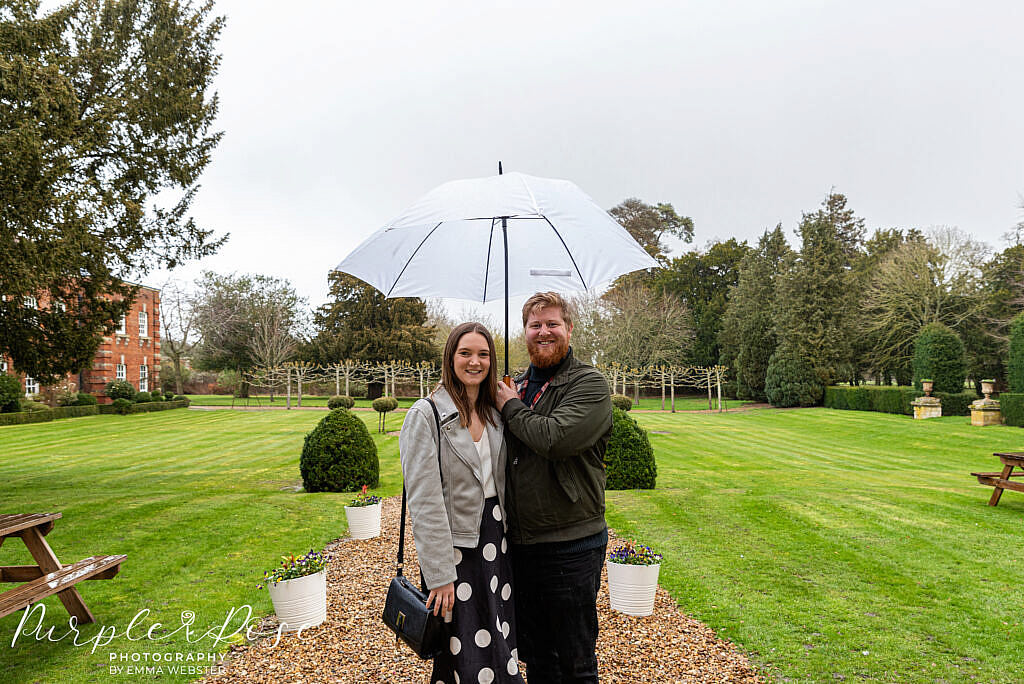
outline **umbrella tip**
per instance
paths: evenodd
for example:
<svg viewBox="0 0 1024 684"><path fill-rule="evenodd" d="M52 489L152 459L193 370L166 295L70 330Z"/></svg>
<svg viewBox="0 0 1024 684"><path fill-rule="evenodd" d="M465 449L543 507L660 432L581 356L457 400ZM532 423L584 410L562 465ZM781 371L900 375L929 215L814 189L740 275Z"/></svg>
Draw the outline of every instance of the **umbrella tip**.
<svg viewBox="0 0 1024 684"><path fill-rule="evenodd" d="M498 174L501 175L502 175L503 171L502 167L502 163L499 159L498 164Z"/></svg>

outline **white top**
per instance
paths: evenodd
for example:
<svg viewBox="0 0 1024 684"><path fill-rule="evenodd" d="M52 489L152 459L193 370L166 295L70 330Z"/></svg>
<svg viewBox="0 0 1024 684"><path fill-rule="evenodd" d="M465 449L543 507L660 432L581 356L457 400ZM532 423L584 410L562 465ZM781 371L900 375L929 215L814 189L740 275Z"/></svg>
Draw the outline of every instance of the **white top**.
<svg viewBox="0 0 1024 684"><path fill-rule="evenodd" d="M484 497L487 498L497 496L493 475L493 468L488 436L485 428L480 440L474 442L478 454L480 459L483 481Z"/></svg>

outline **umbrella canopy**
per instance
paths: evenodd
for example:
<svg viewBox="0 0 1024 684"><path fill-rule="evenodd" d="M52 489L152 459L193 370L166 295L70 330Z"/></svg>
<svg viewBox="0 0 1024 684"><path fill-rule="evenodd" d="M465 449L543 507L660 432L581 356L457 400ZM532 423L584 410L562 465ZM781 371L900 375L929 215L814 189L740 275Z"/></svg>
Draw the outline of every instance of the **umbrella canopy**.
<svg viewBox="0 0 1024 684"><path fill-rule="evenodd" d="M659 265L612 217L571 181L540 178L515 172L484 178L453 181L437 187L372 235L335 268L373 285L388 297L444 297L486 302L545 290L573 291L590 289L627 272Z"/></svg>

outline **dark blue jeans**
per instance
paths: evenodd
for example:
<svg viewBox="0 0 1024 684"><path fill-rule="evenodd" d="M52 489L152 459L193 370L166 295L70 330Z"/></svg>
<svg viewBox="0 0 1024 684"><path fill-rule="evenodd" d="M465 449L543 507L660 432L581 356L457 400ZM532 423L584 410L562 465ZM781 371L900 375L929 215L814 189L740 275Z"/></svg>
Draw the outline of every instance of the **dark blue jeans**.
<svg viewBox="0 0 1024 684"><path fill-rule="evenodd" d="M526 674L530 684L598 683L598 667L595 651L598 632L596 601L607 544L595 549L572 553L531 550L530 545L516 545L513 550L516 619L519 656L527 665Z"/></svg>

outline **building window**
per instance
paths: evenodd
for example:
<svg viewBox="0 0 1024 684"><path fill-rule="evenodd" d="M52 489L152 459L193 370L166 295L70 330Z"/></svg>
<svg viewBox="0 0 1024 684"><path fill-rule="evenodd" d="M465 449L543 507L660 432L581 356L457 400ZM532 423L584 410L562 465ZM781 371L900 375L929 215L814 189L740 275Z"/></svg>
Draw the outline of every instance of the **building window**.
<svg viewBox="0 0 1024 684"><path fill-rule="evenodd" d="M0 360L0 372L6 373L8 370L8 362L5 360Z"/></svg>
<svg viewBox="0 0 1024 684"><path fill-rule="evenodd" d="M140 366L139 389L140 392L148 391L148 366L144 364Z"/></svg>
<svg viewBox="0 0 1024 684"><path fill-rule="evenodd" d="M121 315L119 326L116 332L121 335L127 335L126 322L126 315Z"/></svg>
<svg viewBox="0 0 1024 684"><path fill-rule="evenodd" d="M37 394L39 391L39 385L37 381L33 378L29 376L25 376L25 390L26 396Z"/></svg>
<svg viewBox="0 0 1024 684"><path fill-rule="evenodd" d="M146 311L141 311L138 313L139 331L139 335L144 337L148 335L148 317Z"/></svg>
<svg viewBox="0 0 1024 684"><path fill-rule="evenodd" d="M24 305L25 307L34 309L38 308L38 302L36 297L30 295L24 297Z"/></svg>
<svg viewBox="0 0 1024 684"><path fill-rule="evenodd" d="M55 300L53 308L62 312L66 312L67 308L64 300Z"/></svg>
<svg viewBox="0 0 1024 684"><path fill-rule="evenodd" d="M126 370L126 366L123 362L116 365L116 380L126 380L127 375Z"/></svg>

